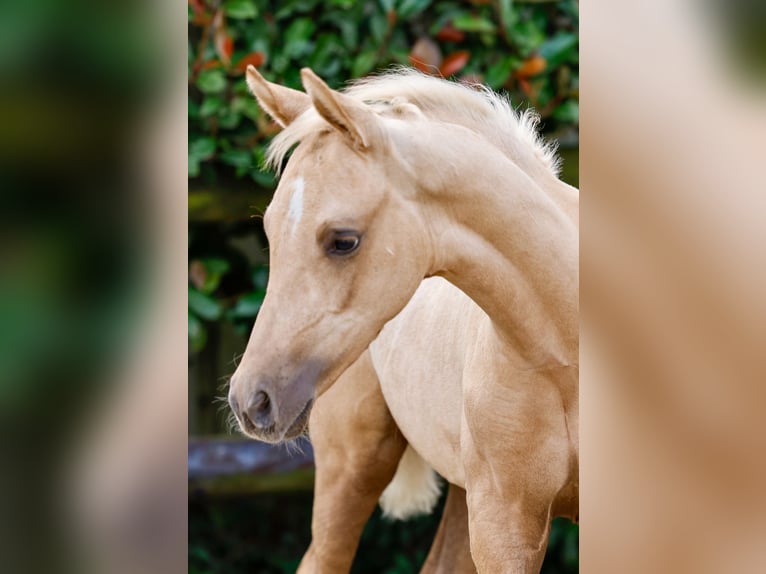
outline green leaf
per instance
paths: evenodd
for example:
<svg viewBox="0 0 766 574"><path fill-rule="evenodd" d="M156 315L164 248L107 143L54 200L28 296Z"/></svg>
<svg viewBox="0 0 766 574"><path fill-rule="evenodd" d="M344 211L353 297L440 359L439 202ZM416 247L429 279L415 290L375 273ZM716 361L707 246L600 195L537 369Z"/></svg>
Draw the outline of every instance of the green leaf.
<svg viewBox="0 0 766 574"><path fill-rule="evenodd" d="M565 32L548 39L543 42L539 49L539 53L546 61L549 69L555 68L564 62L570 60L576 60L578 39L576 34Z"/></svg>
<svg viewBox="0 0 766 574"><path fill-rule="evenodd" d="M340 27L342 44L346 50L354 50L357 48L359 32L359 24L357 21L346 19L336 20L335 24L339 29Z"/></svg>
<svg viewBox="0 0 766 574"><path fill-rule="evenodd" d="M231 111L233 112L240 113L249 118L255 121L260 115L260 109L254 97L235 97L231 103Z"/></svg>
<svg viewBox="0 0 766 574"><path fill-rule="evenodd" d="M256 316L262 305L265 294L264 290L260 289L244 295L238 299L237 303L231 313L236 317L244 317L251 318Z"/></svg>
<svg viewBox="0 0 766 574"><path fill-rule="evenodd" d="M284 54L289 57L294 58L299 57L309 52L311 48L310 43L311 37L316 29L316 25L311 18L298 18L291 23L286 30L284 36Z"/></svg>
<svg viewBox="0 0 766 574"><path fill-rule="evenodd" d="M356 78L363 76L372 70L376 62L376 54L373 50L369 52L362 52L356 57L352 65L351 71L352 77Z"/></svg>
<svg viewBox="0 0 766 574"><path fill-rule="evenodd" d="M395 557L396 571L402 574L409 574L415 571L414 570L407 557L401 554L397 554Z"/></svg>
<svg viewBox="0 0 766 574"><path fill-rule="evenodd" d="M576 124L579 120L579 102L570 98L561 104L553 111L552 116L555 119L562 122Z"/></svg>
<svg viewBox="0 0 766 574"><path fill-rule="evenodd" d="M219 302L211 297L192 287L188 288L188 301L189 309L202 318L209 320L217 320L221 315L222 310Z"/></svg>
<svg viewBox="0 0 766 574"><path fill-rule="evenodd" d="M189 97L188 100L188 116L191 118L197 118L199 115L199 109L200 109L199 105L193 98Z"/></svg>
<svg viewBox="0 0 766 574"><path fill-rule="evenodd" d="M252 178L256 183L262 187L268 189L273 189L276 185L276 180L273 174L267 171L257 169L250 172Z"/></svg>
<svg viewBox="0 0 766 574"><path fill-rule="evenodd" d="M190 156L188 160L188 178L194 178L199 176L200 170L200 161L196 158Z"/></svg>
<svg viewBox="0 0 766 574"><path fill-rule="evenodd" d="M493 48L499 39L499 35L495 32L482 32L479 36L482 43L485 46L489 48Z"/></svg>
<svg viewBox="0 0 766 574"><path fill-rule="evenodd" d="M283 74L288 68L290 64L290 61L286 53L282 52L283 53L276 53L273 57L271 61L271 67L274 73L278 75Z"/></svg>
<svg viewBox="0 0 766 574"><path fill-rule="evenodd" d="M537 94L538 105L542 107L546 106L553 98L555 95L555 86L553 82L542 80L539 87Z"/></svg>
<svg viewBox="0 0 766 574"><path fill-rule="evenodd" d="M432 0L402 0L396 10L398 17L402 19L407 19L412 17L426 9L431 4Z"/></svg>
<svg viewBox="0 0 766 574"><path fill-rule="evenodd" d="M563 560L565 564L573 566L579 563L578 533L573 533L568 531L564 541L563 556Z"/></svg>
<svg viewBox="0 0 766 574"><path fill-rule="evenodd" d="M335 34L330 34L324 33L319 35L315 48L311 54L309 61L310 67L318 74L322 77L330 77L338 75L340 71L339 67L341 59L348 53L348 48L344 46L339 37Z"/></svg>
<svg viewBox="0 0 766 574"><path fill-rule="evenodd" d="M220 110L223 105L223 102L221 98L216 96L210 96L206 97L199 109L199 115L203 117L207 117L211 116L215 114Z"/></svg>
<svg viewBox="0 0 766 574"><path fill-rule="evenodd" d="M267 145L262 143L254 147L252 151L254 157L256 161L256 165L260 168L264 166L265 164Z"/></svg>
<svg viewBox="0 0 766 574"><path fill-rule="evenodd" d="M520 51L520 55L525 58L534 50L539 48L546 39L546 34L544 28L541 28L533 19L519 19L512 27L512 31L509 35L517 45Z"/></svg>
<svg viewBox="0 0 766 574"><path fill-rule="evenodd" d="M375 44L378 45L382 43L388 30L389 25L387 15L380 12L374 12L371 16L369 20L370 33Z"/></svg>
<svg viewBox="0 0 766 574"><path fill-rule="evenodd" d="M515 10L513 4L513 0L500 0L499 4L500 6L500 18L501 24L505 30L506 34L511 38L513 38L513 25L517 22L518 18L517 12Z"/></svg>
<svg viewBox="0 0 766 574"><path fill-rule="evenodd" d="M219 115L219 127L226 129L235 129L242 119L242 115L229 109L224 111L223 113Z"/></svg>
<svg viewBox="0 0 766 574"><path fill-rule="evenodd" d="M215 154L216 148L216 140L211 137L200 137L190 142L188 151L189 161L198 163L211 158Z"/></svg>
<svg viewBox="0 0 766 574"><path fill-rule="evenodd" d="M190 312L188 314L188 329L189 347L191 352L194 353L201 351L205 346L207 338L207 333L204 325L195 315Z"/></svg>
<svg viewBox="0 0 766 574"><path fill-rule="evenodd" d="M563 535L563 527L561 523L557 518L552 521L551 528L548 543L548 548L554 548L558 545L559 541Z"/></svg>
<svg viewBox="0 0 766 574"><path fill-rule="evenodd" d="M252 0L227 0L223 5L227 16L234 19L254 19L258 14L258 10L255 4Z"/></svg>
<svg viewBox="0 0 766 574"><path fill-rule="evenodd" d="M252 275L252 280L253 284L257 289L265 291L268 281L269 271L268 267L264 266L259 266L253 270Z"/></svg>
<svg viewBox="0 0 766 574"><path fill-rule="evenodd" d="M224 72L220 69L210 69L201 71L197 79L196 86L204 93L219 93L225 90L227 84Z"/></svg>
<svg viewBox="0 0 766 574"><path fill-rule="evenodd" d="M458 29L469 32L495 32L496 28L495 24L488 19L468 14L463 14L453 19L453 26Z"/></svg>
<svg viewBox="0 0 766 574"><path fill-rule="evenodd" d="M274 16L277 21L287 17L288 18L294 17L298 13L304 13L309 11L317 4L317 0L289 0L285 1L278 2L279 9Z"/></svg>
<svg viewBox="0 0 766 574"><path fill-rule="evenodd" d="M493 89L497 89L503 86L508 79L514 69L519 63L518 57L510 56L499 61L488 68L484 78L485 83Z"/></svg>
<svg viewBox="0 0 766 574"><path fill-rule="evenodd" d="M255 160L251 152L248 149L234 148L221 153L219 157L222 162L235 167L241 167L248 168L255 167Z"/></svg>
<svg viewBox="0 0 766 574"><path fill-rule="evenodd" d="M200 261L204 266L206 274L204 282L201 288L202 292L209 295L217 289L223 276L230 270L230 264L227 260L219 258L205 258L200 260Z"/></svg>

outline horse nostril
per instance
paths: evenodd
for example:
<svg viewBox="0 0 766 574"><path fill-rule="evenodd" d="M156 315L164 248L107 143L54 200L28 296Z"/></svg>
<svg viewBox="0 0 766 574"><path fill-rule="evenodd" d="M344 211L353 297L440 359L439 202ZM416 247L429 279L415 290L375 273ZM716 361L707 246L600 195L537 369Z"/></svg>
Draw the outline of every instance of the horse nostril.
<svg viewBox="0 0 766 574"><path fill-rule="evenodd" d="M258 391L251 400L243 416L248 419L256 426L262 428L268 427L272 424L271 401L269 395L263 391Z"/></svg>

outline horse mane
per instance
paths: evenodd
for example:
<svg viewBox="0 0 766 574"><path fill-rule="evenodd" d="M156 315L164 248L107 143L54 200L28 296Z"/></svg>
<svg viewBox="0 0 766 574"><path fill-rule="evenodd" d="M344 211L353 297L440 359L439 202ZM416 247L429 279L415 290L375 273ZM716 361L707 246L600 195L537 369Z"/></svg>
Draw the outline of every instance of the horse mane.
<svg viewBox="0 0 766 574"><path fill-rule="evenodd" d="M545 142L538 132L539 116L532 107L520 112L513 108L508 98L494 92L486 86L457 83L426 75L413 68L400 67L383 73L358 80L342 91L347 95L372 106L381 116L396 111L396 107L403 104L414 104L427 118L461 125L482 134L509 157L521 165L530 168L541 166L557 177L560 167L560 160L557 155L555 142ZM266 165L278 172L291 148L309 135L331 129L312 106L274 138L267 152Z"/></svg>

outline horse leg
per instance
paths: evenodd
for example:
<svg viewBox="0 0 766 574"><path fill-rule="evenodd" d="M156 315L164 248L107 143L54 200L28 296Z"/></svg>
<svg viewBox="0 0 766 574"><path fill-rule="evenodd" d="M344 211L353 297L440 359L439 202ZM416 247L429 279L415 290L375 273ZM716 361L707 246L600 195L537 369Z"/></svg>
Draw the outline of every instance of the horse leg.
<svg viewBox="0 0 766 574"><path fill-rule="evenodd" d="M361 533L381 494L394 475L406 445L386 406L368 351L367 351L317 400L311 414L309 428L315 455L316 474L312 521L312 542L298 569L298 574L341 574L350 570Z"/></svg>
<svg viewBox="0 0 766 574"><path fill-rule="evenodd" d="M436 535L420 574L475 574L476 570L470 552L468 526L468 516L465 491L458 486L450 484L442 516Z"/></svg>
<svg viewBox="0 0 766 574"><path fill-rule="evenodd" d="M513 499L502 501L502 493L492 488L483 490L475 489L468 496L470 544L477 571L481 574L499 573L508 574L539 574L546 551L550 529L550 515L545 505L520 506Z"/></svg>
<svg viewBox="0 0 766 574"><path fill-rule="evenodd" d="M561 406L561 399L554 385L537 377L526 381L524 373L518 372L513 375L513 385L495 384L486 381L503 381L496 374L465 393L463 429L461 436L461 451L465 465L468 514L472 556L479 573L539 573L545 555L556 498L570 479L572 469L567 430Z"/></svg>

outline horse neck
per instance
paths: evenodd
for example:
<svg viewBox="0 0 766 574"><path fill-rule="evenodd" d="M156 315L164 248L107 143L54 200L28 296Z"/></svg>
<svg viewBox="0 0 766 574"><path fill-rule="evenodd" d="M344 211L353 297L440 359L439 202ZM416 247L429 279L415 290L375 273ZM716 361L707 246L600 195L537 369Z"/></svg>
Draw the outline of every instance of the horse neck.
<svg viewBox="0 0 766 574"><path fill-rule="evenodd" d="M553 174L537 171L529 173L474 132L457 126L443 126L431 133L410 159L413 165L434 165L438 171L437 175L432 171L419 182L433 249L433 264L430 274L443 276L471 297L490 317L500 338L506 341L529 368L576 364L578 357L578 261L577 190L557 180Z"/></svg>

